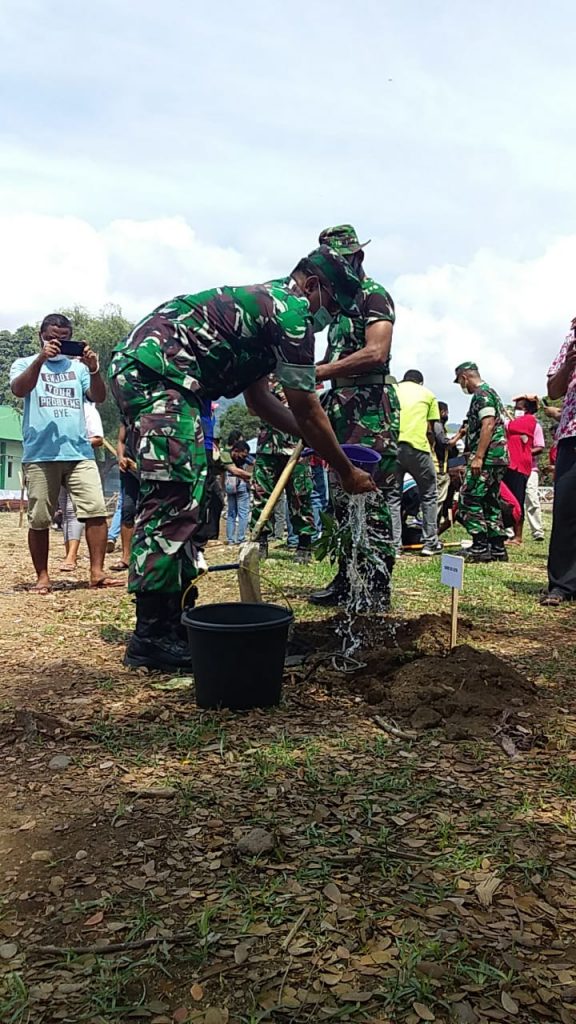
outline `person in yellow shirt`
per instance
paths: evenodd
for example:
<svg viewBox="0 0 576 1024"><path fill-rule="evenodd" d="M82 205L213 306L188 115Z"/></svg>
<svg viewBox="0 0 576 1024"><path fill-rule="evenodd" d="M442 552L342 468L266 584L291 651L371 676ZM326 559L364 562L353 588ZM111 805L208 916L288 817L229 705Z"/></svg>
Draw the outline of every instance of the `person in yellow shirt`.
<svg viewBox="0 0 576 1024"><path fill-rule="evenodd" d="M400 404L400 426L395 485L390 500L394 542L397 552L401 553L402 539L401 505L404 476L408 472L417 484L421 504L423 524L422 535L423 546L421 552L422 556L431 556L442 551L442 545L438 538L437 516L438 508L437 475L431 452L431 442L434 422L440 421L438 401L432 392L425 387L422 373L417 370L408 370L396 388Z"/></svg>

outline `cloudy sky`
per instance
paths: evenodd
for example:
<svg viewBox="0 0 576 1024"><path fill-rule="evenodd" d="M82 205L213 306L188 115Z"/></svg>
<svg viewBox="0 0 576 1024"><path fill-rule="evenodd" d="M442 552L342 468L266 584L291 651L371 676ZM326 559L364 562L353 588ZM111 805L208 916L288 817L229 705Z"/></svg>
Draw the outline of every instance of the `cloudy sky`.
<svg viewBox="0 0 576 1024"><path fill-rule="evenodd" d="M464 4L459 0L364 0L364 4L317 0L294 6L274 0L186 0L97 0L86 6L67 0L1 0L0 23L3 51L0 72L0 266L2 277L0 327L14 327L60 306L78 302L95 311L108 301L119 303L127 317L137 317L171 295L217 284L251 282L287 272L328 224L352 220L361 236L373 238L365 259L369 273L387 286L397 303L393 369L399 377L410 365L422 368L428 383L460 413L465 403L451 382L454 363L472 357L507 399L516 389L542 390L546 371L576 310L576 146L570 135L576 122L576 8L571 0L492 0Z"/></svg>

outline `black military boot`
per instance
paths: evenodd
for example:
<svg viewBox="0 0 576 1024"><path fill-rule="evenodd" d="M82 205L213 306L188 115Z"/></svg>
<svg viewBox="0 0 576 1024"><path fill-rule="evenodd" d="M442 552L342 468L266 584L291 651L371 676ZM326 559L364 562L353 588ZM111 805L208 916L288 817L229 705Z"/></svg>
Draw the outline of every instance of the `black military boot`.
<svg viewBox="0 0 576 1024"><path fill-rule="evenodd" d="M136 628L128 644L123 663L130 667L146 667L151 669L172 671L179 670L190 671L192 667L187 643L178 636L180 600L180 594L148 591L136 595Z"/></svg>
<svg viewBox="0 0 576 1024"><path fill-rule="evenodd" d="M348 577L345 563L340 563L336 577L333 580L325 589L312 593L308 599L310 603L321 606L337 606L345 603L350 591Z"/></svg>
<svg viewBox="0 0 576 1024"><path fill-rule="evenodd" d="M491 561L498 562L509 562L509 557L508 552L505 546L504 538L500 537L501 538L492 538L490 542L491 554Z"/></svg>
<svg viewBox="0 0 576 1024"><path fill-rule="evenodd" d="M463 552L463 556L468 563L489 563L492 559L491 550L489 542L486 534L472 534L473 542L472 547Z"/></svg>

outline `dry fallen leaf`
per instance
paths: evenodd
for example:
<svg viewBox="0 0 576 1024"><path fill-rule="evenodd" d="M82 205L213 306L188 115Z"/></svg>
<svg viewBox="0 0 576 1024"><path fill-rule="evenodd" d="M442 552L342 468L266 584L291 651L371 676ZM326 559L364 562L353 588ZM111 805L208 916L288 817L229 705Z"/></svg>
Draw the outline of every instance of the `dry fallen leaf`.
<svg viewBox="0 0 576 1024"><path fill-rule="evenodd" d="M340 890L336 884L332 882L330 882L324 887L323 891L324 895L332 902L338 905L342 902L342 895Z"/></svg>
<svg viewBox="0 0 576 1024"><path fill-rule="evenodd" d="M489 907L492 903L494 894L501 884L502 879L498 877L496 873L493 873L476 886L475 891L480 903L484 907Z"/></svg>
<svg viewBox="0 0 576 1024"><path fill-rule="evenodd" d="M368 1002L371 998L373 994L369 991L349 989L338 993L338 998L343 1001L350 1002Z"/></svg>
<svg viewBox="0 0 576 1024"><path fill-rule="evenodd" d="M412 1005L414 1010L417 1015L421 1020L430 1021L435 1021L436 1018L435 1015L431 1009L425 1005L419 1002L415 1001Z"/></svg>
<svg viewBox="0 0 576 1024"><path fill-rule="evenodd" d="M7 960L12 958L16 955L18 951L18 946L14 943L2 943L0 946L0 958Z"/></svg>
<svg viewBox="0 0 576 1024"><path fill-rule="evenodd" d="M519 1005L506 991L502 991L501 996L501 1002L504 1009L509 1013L516 1015L519 1011Z"/></svg>
<svg viewBox="0 0 576 1024"><path fill-rule="evenodd" d="M206 1012L204 1019L204 1024L227 1024L229 1017L228 1010L224 1008L222 1009L214 1007L209 1007Z"/></svg>
<svg viewBox="0 0 576 1024"><path fill-rule="evenodd" d="M103 920L104 916L104 912L102 910L98 911L84 922L84 927L91 927L100 924Z"/></svg>
<svg viewBox="0 0 576 1024"><path fill-rule="evenodd" d="M190 990L190 994L193 1000L197 1001L201 1001L204 995L204 991L201 985L196 983L191 986Z"/></svg>
<svg viewBox="0 0 576 1024"><path fill-rule="evenodd" d="M237 965L240 965L246 961L248 957L249 953L250 945L247 943L239 943L234 950L234 958Z"/></svg>
<svg viewBox="0 0 576 1024"><path fill-rule="evenodd" d="M187 1021L189 1016L188 1011L186 1007L180 1007L173 1012L172 1018L175 1024L183 1024Z"/></svg>

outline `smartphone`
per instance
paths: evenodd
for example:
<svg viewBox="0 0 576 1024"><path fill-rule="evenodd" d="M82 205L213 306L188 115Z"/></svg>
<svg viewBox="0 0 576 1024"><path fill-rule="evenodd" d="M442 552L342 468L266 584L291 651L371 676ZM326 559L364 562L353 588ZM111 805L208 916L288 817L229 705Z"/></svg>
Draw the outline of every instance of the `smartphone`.
<svg viewBox="0 0 576 1024"><path fill-rule="evenodd" d="M81 357L87 344L69 339L71 340L62 340L60 350L61 354L71 357Z"/></svg>

